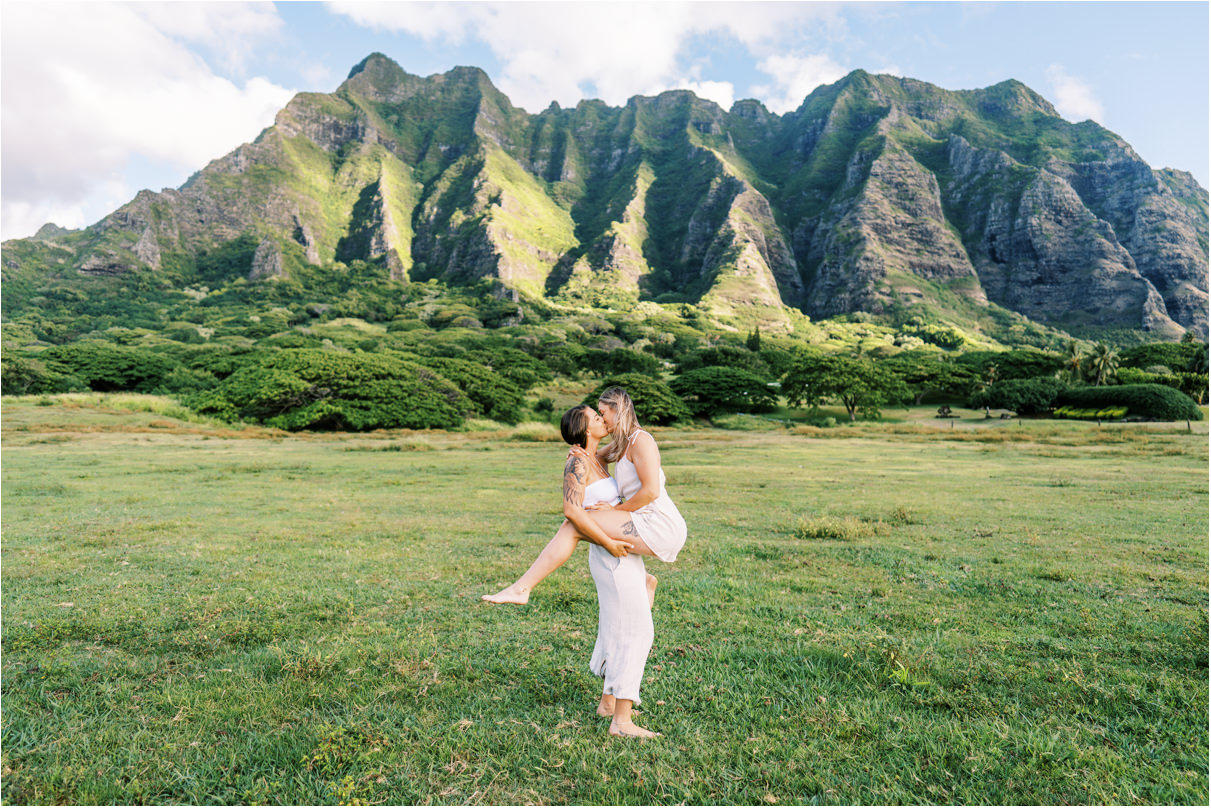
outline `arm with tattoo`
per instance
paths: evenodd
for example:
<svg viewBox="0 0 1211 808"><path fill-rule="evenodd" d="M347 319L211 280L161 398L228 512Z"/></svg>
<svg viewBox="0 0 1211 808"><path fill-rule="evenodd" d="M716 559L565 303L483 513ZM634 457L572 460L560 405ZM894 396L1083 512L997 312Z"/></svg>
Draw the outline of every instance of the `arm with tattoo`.
<svg viewBox="0 0 1211 808"><path fill-rule="evenodd" d="M565 516L577 529L582 536L589 541L607 548L613 541L603 529L588 515L583 506L587 475L587 463L584 457L574 455L569 457L565 465L563 487L563 511Z"/></svg>

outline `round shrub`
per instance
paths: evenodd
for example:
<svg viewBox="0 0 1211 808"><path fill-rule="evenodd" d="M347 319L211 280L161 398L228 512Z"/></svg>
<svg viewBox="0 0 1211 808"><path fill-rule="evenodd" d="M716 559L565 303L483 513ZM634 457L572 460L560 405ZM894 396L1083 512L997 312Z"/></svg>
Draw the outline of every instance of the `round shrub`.
<svg viewBox="0 0 1211 808"><path fill-rule="evenodd" d="M762 354L756 353L744 347L721 345L713 347L696 350L680 358L677 363L677 372L681 373L705 367L726 367L742 370L770 381L774 381L774 373Z"/></svg>
<svg viewBox="0 0 1211 808"><path fill-rule="evenodd" d="M81 380L92 390L103 392L130 391L151 393L177 364L166 356L143 349L100 342L77 342L45 349L39 356L51 371Z"/></svg>
<svg viewBox="0 0 1211 808"><path fill-rule="evenodd" d="M85 391L89 388L81 379L50 368L35 356L19 354L9 349L0 360L0 386L4 395L19 395Z"/></svg>
<svg viewBox="0 0 1211 808"><path fill-rule="evenodd" d="M511 382L524 391L542 382L551 381L554 377L549 367L538 359L518 349L509 347L493 347L467 351L465 358L480 363Z"/></svg>
<svg viewBox="0 0 1211 808"><path fill-rule="evenodd" d="M583 403L594 407L603 392L610 387L618 386L626 390L634 403L637 418L641 425L651 424L662 425L684 421L690 419L690 412L685 403L664 383L653 378L639 374L619 374L608 377L584 399Z"/></svg>
<svg viewBox="0 0 1211 808"><path fill-rule="evenodd" d="M416 361L436 371L444 378L455 383L476 406L478 415L515 425L520 419L524 400L523 392L518 386L484 366L475 362L457 358L437 357L423 357Z"/></svg>
<svg viewBox="0 0 1211 808"><path fill-rule="evenodd" d="M1160 420L1201 420L1201 411L1190 397L1172 388L1157 384L1132 384L1074 388L1065 391L1058 396L1055 404L1078 409L1100 409L1118 407L1126 407L1130 416Z"/></svg>
<svg viewBox="0 0 1211 808"><path fill-rule="evenodd" d="M1039 377L1040 378L1012 379L994 383L985 390L973 394L967 405L975 410L987 407L1010 410L1020 415L1029 415L1046 413L1055 405L1057 396L1066 388L1065 383L1055 378Z"/></svg>
<svg viewBox="0 0 1211 808"><path fill-rule="evenodd" d="M669 388L682 398L694 415L711 417L723 413L750 412L769 412L776 406L776 397L770 389L766 380L748 371L729 367L704 367L687 371L670 381Z"/></svg>
<svg viewBox="0 0 1211 808"><path fill-rule="evenodd" d="M386 428L453 428L462 424L465 413L474 411L474 405L453 385L429 368L383 354L347 354L329 351L291 349L264 356L259 365L240 367L214 389L200 393L185 401L192 409L226 419L252 421L287 430L365 431Z"/></svg>
<svg viewBox="0 0 1211 808"><path fill-rule="evenodd" d="M629 373L655 375L661 371L663 366L660 360L651 355L625 348L617 348L613 350L601 350L587 349L582 359L583 367L598 374L609 375Z"/></svg>

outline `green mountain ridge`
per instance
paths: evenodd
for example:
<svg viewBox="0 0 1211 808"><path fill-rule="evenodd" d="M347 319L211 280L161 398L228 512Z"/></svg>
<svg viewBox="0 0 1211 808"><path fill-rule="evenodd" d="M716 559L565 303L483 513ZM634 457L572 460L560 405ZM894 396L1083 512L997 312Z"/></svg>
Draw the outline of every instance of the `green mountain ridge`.
<svg viewBox="0 0 1211 808"><path fill-rule="evenodd" d="M236 242L256 245L241 272L249 284L302 281L319 269L369 262L400 283L436 280L458 287L489 282L501 297L560 305L627 309L642 300L691 305L723 326L789 331L800 312L815 318L863 312L904 319L916 312L969 322L1006 319L1010 312L1058 329L1119 328L1173 340L1188 330L1207 337L1207 192L1184 172L1152 170L1122 139L1095 123L1069 124L1040 96L1015 80L978 90L948 91L923 82L857 71L810 94L797 110L780 116L749 99L726 110L685 90L631 98L622 108L587 100L568 110L553 104L536 116L513 106L479 68L463 67L425 78L410 75L381 53L360 62L334 94L299 93L255 140L210 163L177 190L145 191L100 222L77 232L46 226L33 238L4 243L5 318L27 311L45 285L148 272L195 286L208 256Z"/></svg>

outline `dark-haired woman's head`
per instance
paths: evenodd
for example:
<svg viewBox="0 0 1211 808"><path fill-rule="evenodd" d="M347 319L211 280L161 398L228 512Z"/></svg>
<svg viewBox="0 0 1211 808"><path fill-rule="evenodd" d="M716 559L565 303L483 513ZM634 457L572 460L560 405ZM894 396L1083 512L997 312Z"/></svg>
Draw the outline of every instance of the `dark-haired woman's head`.
<svg viewBox="0 0 1211 808"><path fill-rule="evenodd" d="M577 446L586 447L590 436L599 440L609 433L599 413L588 405L579 405L568 409L562 416L560 426L561 435L567 444Z"/></svg>
<svg viewBox="0 0 1211 808"><path fill-rule="evenodd" d="M561 435L567 444L586 447L589 421L589 413L592 408L583 405L570 408L562 415L560 426Z"/></svg>

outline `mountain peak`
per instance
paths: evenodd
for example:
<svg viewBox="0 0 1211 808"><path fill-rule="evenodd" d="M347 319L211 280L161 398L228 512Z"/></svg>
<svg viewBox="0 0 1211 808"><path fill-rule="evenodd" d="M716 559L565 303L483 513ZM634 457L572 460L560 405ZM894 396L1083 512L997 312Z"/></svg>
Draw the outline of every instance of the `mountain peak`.
<svg viewBox="0 0 1211 808"><path fill-rule="evenodd" d="M371 70L381 70L394 68L403 71L396 62L380 52L373 52L353 67L348 75L346 80L352 79L359 74Z"/></svg>
<svg viewBox="0 0 1211 808"><path fill-rule="evenodd" d="M923 317L963 305L975 313L991 303L1045 323L1206 333L1206 193L1186 175L1153 171L1119 138L1096 124L1065 122L1043 98L1015 79L982 89L950 91L919 80L858 70L813 91L796 111L781 117L751 98L734 103L730 113L684 89L630 98L623 109L584 99L571 111L553 104L537 116L515 107L483 70L468 65L420 78L377 51L356 64L336 93L296 95L268 134L205 167L178 191L143 194L85 233L61 236L48 227L22 262L97 279L169 265L209 278L214 244L229 244L241 278L308 277L313 268L363 261L395 280L439 280L456 286L488 278L534 300L697 303L722 317L786 324L782 305L796 306L812 317L920 305ZM23 288L33 308L36 287L7 284L6 302ZM6 280L19 269L6 248Z"/></svg>

